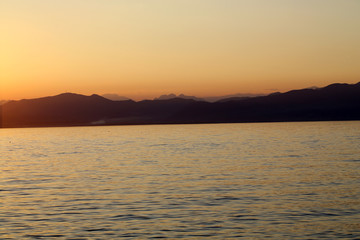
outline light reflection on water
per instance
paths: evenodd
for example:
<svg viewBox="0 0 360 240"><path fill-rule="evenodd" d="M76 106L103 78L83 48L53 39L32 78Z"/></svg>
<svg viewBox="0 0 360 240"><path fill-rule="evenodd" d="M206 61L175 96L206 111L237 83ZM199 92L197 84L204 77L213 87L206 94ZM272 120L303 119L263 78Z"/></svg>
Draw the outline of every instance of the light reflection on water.
<svg viewBox="0 0 360 240"><path fill-rule="evenodd" d="M202 239L268 238L277 239L333 239L338 238L355 239L360 238L360 182L359 178L360 160L360 122L321 122L317 123L267 123L245 124L129 126L54 128L0 129L0 160L2 172L0 176L0 239L45 239L49 238L66 239L108 239L125 237L136 239L167 238Z"/></svg>

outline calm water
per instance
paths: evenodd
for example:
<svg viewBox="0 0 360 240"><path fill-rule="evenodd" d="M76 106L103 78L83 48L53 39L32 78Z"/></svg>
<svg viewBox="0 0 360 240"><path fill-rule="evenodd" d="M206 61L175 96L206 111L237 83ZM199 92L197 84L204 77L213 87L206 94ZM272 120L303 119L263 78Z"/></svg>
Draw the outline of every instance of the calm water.
<svg viewBox="0 0 360 240"><path fill-rule="evenodd" d="M120 238L141 239L162 238L207 239L264 239L360 239L360 122L321 122L317 123L266 123L242 124L130 126L8 129L0 129L0 162L1 166L0 185L1 202L0 209L0 239L116 239Z"/></svg>

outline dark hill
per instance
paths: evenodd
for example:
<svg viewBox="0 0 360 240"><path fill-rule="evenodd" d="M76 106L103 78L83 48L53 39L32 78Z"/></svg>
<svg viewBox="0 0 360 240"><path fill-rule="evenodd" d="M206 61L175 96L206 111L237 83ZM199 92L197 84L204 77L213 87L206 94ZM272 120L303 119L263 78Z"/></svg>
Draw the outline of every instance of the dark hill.
<svg viewBox="0 0 360 240"><path fill-rule="evenodd" d="M266 96L247 98L232 98L213 103L188 99L176 98L164 100L148 100L137 102L131 100L121 101L113 101L97 95L86 96L77 94L65 93L56 96L8 102L0 106L1 127L29 127L52 126L62 126L128 124L188 123L262 122L273 121L313 121L336 120L360 120L360 83L352 84L333 84L323 88L295 90L284 93L273 94Z"/></svg>
<svg viewBox="0 0 360 240"><path fill-rule="evenodd" d="M210 108L209 106L193 105L191 109L187 109L187 112L178 113L179 118L183 117L182 121L191 121L191 118L185 119L183 118L190 115L198 121L205 121L205 119L211 119L215 122L251 122L284 121L303 121L348 120L360 120L360 83L352 85L346 84L333 84L324 88L312 89L295 90L280 94L272 94L267 96L235 100L229 99L214 103Z"/></svg>
<svg viewBox="0 0 360 240"><path fill-rule="evenodd" d="M172 99L160 101L147 101L135 102L131 100L121 101L113 101L97 95L86 96L72 93L65 93L56 96L25 100L16 101L12 101L0 106L1 127L29 127L52 126L70 126L108 124L136 124L157 123L169 118L194 100L184 99Z"/></svg>

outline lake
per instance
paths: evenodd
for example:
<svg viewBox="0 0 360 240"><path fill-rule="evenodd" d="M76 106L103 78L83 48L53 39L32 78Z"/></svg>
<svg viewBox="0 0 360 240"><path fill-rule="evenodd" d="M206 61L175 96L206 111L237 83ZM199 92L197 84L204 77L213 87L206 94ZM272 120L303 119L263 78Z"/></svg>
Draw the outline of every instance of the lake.
<svg viewBox="0 0 360 240"><path fill-rule="evenodd" d="M360 121L344 122L262 123L186 125L165 125L41 128L0 129L0 161L1 171L0 192L1 196L0 215L0 239L154 239L158 238L177 239L265 239L360 239Z"/></svg>

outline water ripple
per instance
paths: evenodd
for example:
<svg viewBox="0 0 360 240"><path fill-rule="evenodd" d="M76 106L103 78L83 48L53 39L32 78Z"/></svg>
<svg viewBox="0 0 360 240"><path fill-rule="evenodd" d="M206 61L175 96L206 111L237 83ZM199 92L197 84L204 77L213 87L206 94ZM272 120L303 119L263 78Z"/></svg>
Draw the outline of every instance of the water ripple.
<svg viewBox="0 0 360 240"><path fill-rule="evenodd" d="M0 162L2 170L0 185L1 200L0 211L0 239L119 239L123 238L140 239L239 239L360 239L360 190L359 186L360 132L360 122L324 123L281 123L151 126L137 126L22 129L5 129L0 136L1 155Z"/></svg>

